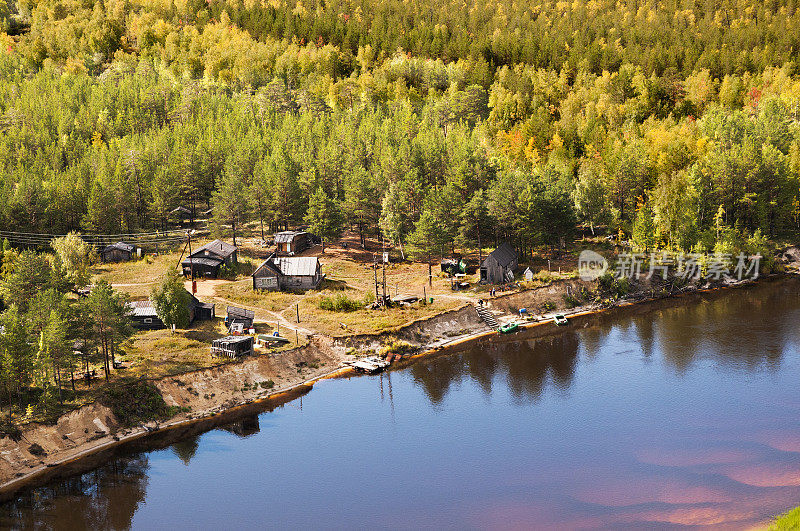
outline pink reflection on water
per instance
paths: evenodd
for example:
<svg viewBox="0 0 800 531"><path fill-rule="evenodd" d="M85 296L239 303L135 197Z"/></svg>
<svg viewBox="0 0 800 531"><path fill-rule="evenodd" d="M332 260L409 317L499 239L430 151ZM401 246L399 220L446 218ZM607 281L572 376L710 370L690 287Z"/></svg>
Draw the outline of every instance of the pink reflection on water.
<svg viewBox="0 0 800 531"><path fill-rule="evenodd" d="M743 462L753 458L753 454L742 449L720 448L709 447L711 448L646 448L636 453L637 460L642 463L673 467L685 467L703 465L726 464Z"/></svg>

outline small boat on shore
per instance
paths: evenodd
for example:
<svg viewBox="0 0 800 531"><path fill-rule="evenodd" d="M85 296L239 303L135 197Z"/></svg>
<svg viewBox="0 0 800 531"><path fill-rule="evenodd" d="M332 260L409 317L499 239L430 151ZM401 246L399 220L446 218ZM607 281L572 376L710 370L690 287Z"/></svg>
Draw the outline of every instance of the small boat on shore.
<svg viewBox="0 0 800 531"><path fill-rule="evenodd" d="M516 332L519 328L519 324L515 322L511 322L500 326L498 329L498 332L504 334L512 333Z"/></svg>
<svg viewBox="0 0 800 531"><path fill-rule="evenodd" d="M558 326L564 326L568 324L568 319L562 314L558 314L553 317L554 323Z"/></svg>

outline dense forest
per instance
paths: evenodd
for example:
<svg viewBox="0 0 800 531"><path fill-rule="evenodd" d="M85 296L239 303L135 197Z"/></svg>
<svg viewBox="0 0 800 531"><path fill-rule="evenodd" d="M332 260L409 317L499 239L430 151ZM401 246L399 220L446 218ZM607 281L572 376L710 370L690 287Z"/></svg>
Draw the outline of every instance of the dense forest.
<svg viewBox="0 0 800 531"><path fill-rule="evenodd" d="M523 251L562 244L580 222L624 232L641 249L728 250L797 230L800 192L800 131L797 124L800 77L796 73L800 17L793 2L544 2L533 5L515 2L299 1L223 1L21 0L0 5L4 28L0 61L0 169L0 230L61 234L71 230L108 234L165 228L170 210L181 204L196 212L212 207L219 231L255 219L267 230L306 222L332 237L345 225L422 250L473 247L478 239L511 239Z"/></svg>
<svg viewBox="0 0 800 531"><path fill-rule="evenodd" d="M75 231L103 235L163 230L176 206L185 206L194 216L211 209L213 230L226 236L248 221L266 231L305 224L328 241L349 227L364 236L384 236L404 252L431 254L509 240L528 257L534 250L563 248L581 227L623 235L635 249L754 254L765 251L770 238L796 237L800 224L800 77L798 60L800 16L794 2L600 0L523 3L512 0L423 2L419 0L243 0L0 0L0 234L15 234L11 243L49 243L49 236ZM130 334L127 298L100 281L85 299L68 294L87 285L94 251L74 233L51 243L54 252L1 246L0 295L8 308L0 316L0 409L30 413L34 402L51 414L74 395L74 381L99 362L107 376L120 346ZM167 276L153 297L186 296L180 279Z"/></svg>

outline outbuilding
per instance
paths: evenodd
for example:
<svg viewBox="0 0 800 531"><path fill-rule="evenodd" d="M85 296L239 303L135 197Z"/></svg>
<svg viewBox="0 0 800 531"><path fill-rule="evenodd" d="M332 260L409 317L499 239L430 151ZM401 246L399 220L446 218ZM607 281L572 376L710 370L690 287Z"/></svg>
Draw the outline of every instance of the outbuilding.
<svg viewBox="0 0 800 531"><path fill-rule="evenodd" d="M211 348L211 354L215 356L225 356L233 358L253 354L253 336L228 336L219 339L213 340Z"/></svg>
<svg viewBox="0 0 800 531"><path fill-rule="evenodd" d="M278 290L282 291L291 290L303 291L317 288L324 277L321 273L321 266L317 257L278 257L273 255L263 262L252 275L254 290Z"/></svg>
<svg viewBox="0 0 800 531"><path fill-rule="evenodd" d="M308 232L302 231L284 231L275 234L274 240L276 245L276 254L279 256L295 256L311 246L311 238Z"/></svg>
<svg viewBox="0 0 800 531"><path fill-rule="evenodd" d="M102 248L101 257L102 261L108 263L130 261L136 258L141 257L142 249L134 245L120 241Z"/></svg>
<svg viewBox="0 0 800 531"><path fill-rule="evenodd" d="M234 324L241 324L243 329L248 329L253 327L254 317L254 311L232 306L227 306L225 324L230 331Z"/></svg>
<svg viewBox="0 0 800 531"><path fill-rule="evenodd" d="M514 277L513 273L518 267L518 255L514 248L507 242L504 242L490 253L481 265L480 272L481 281L494 284L500 284L513 281Z"/></svg>
<svg viewBox="0 0 800 531"><path fill-rule="evenodd" d="M191 253L182 263L183 273L186 276L192 276L193 272L195 277L217 278L223 265L231 265L237 263L238 259L238 247L219 240L214 240Z"/></svg>

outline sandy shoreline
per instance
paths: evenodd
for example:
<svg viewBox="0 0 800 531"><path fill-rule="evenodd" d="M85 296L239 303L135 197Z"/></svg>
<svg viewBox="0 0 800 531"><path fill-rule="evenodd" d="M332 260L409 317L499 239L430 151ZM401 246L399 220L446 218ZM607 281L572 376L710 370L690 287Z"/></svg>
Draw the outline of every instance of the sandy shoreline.
<svg viewBox="0 0 800 531"><path fill-rule="evenodd" d="M269 411L306 393L320 380L353 375L355 371L345 364L348 338L319 338L310 344L280 355L284 367L275 367L275 357L267 355L251 357L238 363L153 380L169 405L192 405L192 413L179 415L163 423L153 422L133 428L118 428L112 425L114 416L95 403L63 416L55 427L36 427L25 431L18 444L7 438L0 441L0 454L6 466L0 470L0 502L11 498L22 488L39 486L55 479L80 473L92 469L113 457L116 452L144 450L165 447L181 439L234 421L241 417ZM501 335L487 328L423 344L419 351L395 363L392 368L405 368L421 358L453 353L485 341L515 341L558 334L577 328L585 328L599 324L603 319L620 316L630 312L641 313L694 301L705 296L721 295L731 290L789 278L795 275L773 275L759 280L632 301L624 301L615 305L568 312L570 327L555 327L551 321L524 323L517 334ZM51 432L43 440L55 444L58 439L73 441L76 430L62 435L64 429L81 428L88 435L87 423L105 428L72 445L50 452L33 463L21 446L33 443L32 430ZM307 360L309 355L320 361L320 367L305 375L300 374L281 383L279 389L259 390L255 383L271 371L287 371L299 360ZM469 313L476 314L470 304L452 312L451 320L440 323L434 318L411 324L403 328L416 328L416 332L449 324L470 322ZM199 397L204 385L217 390L221 396ZM252 393L239 388L239 382L254 382ZM15 453L23 459L14 464Z"/></svg>

